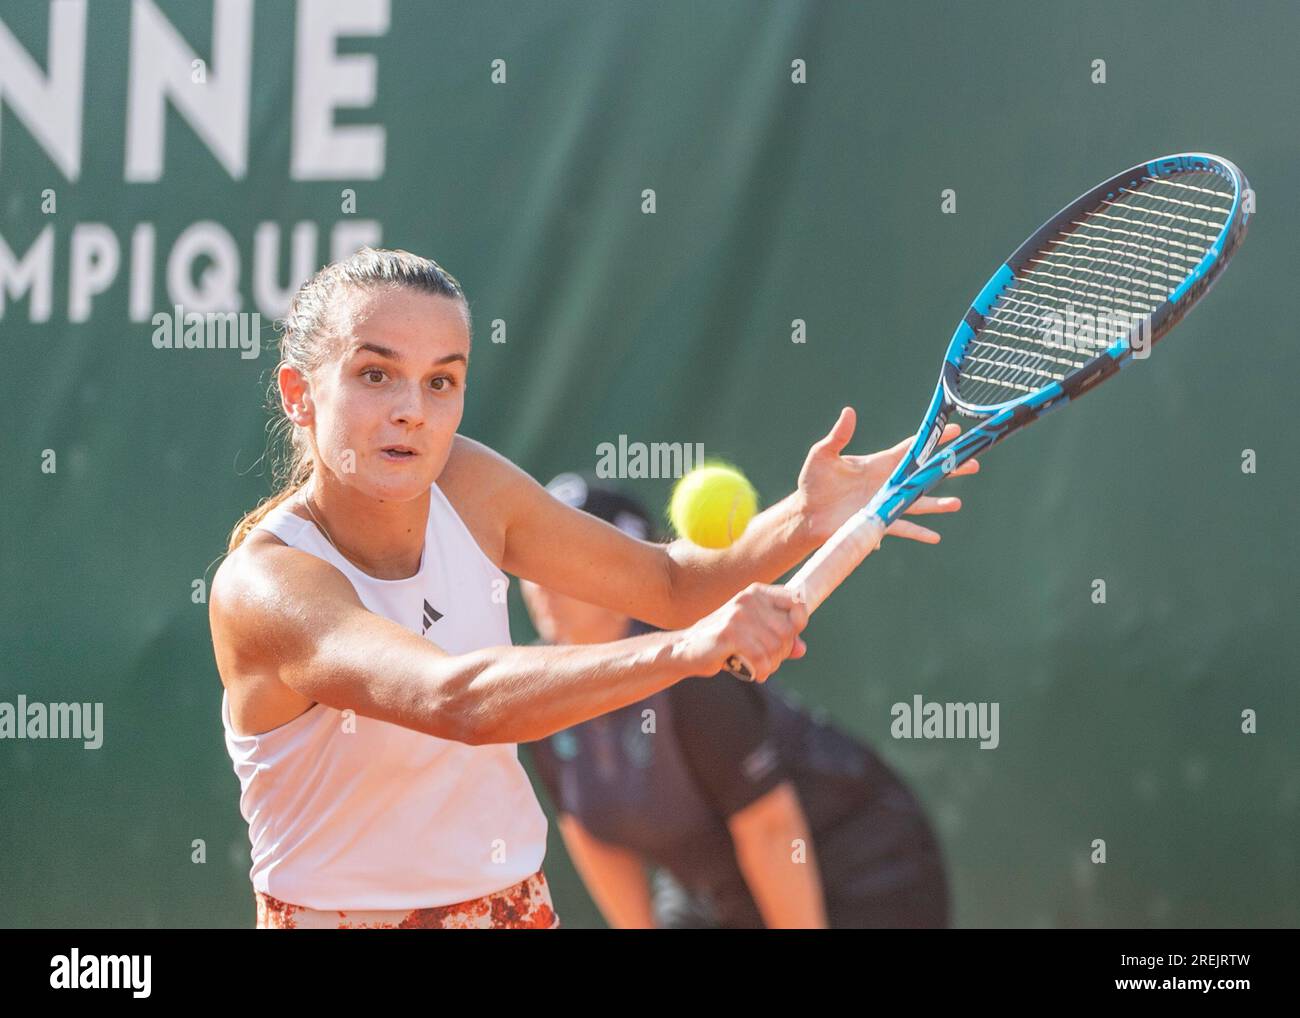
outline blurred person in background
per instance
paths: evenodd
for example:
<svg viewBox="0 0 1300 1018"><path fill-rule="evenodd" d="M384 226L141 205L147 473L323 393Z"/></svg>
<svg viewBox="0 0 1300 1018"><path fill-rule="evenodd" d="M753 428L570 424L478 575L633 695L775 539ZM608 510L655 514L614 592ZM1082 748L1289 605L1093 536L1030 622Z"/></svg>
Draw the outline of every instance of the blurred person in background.
<svg viewBox="0 0 1300 1018"><path fill-rule="evenodd" d="M579 874L609 925L621 928L763 927L864 928L948 926L950 907L941 850L917 800L878 756L858 740L796 706L771 685L746 683L724 673L686 679L646 698L529 744L538 777L555 805L562 837ZM654 631L653 626L525 581L521 592L542 644L596 644ZM554 479L547 488L557 499L608 522L639 540L655 540L655 527L644 507L601 480L569 472Z"/></svg>

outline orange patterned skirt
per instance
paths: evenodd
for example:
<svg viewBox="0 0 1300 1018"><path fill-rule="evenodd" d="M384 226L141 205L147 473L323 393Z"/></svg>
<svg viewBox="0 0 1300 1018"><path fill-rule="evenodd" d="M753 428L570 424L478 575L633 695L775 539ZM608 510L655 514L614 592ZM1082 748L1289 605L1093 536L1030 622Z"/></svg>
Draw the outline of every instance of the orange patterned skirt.
<svg viewBox="0 0 1300 1018"><path fill-rule="evenodd" d="M511 887L482 897L450 905L408 910L318 910L288 903L255 890L258 929L479 929L502 928L555 929L561 925L554 909L544 874L540 871Z"/></svg>

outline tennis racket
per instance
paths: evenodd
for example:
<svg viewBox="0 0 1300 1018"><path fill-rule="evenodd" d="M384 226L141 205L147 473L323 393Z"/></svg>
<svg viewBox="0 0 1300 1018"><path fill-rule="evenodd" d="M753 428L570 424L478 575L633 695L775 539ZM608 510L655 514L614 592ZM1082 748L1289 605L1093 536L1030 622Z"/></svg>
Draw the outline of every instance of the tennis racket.
<svg viewBox="0 0 1300 1018"><path fill-rule="evenodd" d="M1152 160L1118 174L1069 203L1024 242L979 292L951 338L932 400L911 447L883 487L802 565L786 586L803 594L810 613L878 546L888 525L953 469L1052 410L1073 401L1149 351L1208 292L1245 235L1247 178L1228 160L1204 153L1185 153ZM977 423L939 449L938 442L953 412ZM752 679L749 667L734 654L726 664L737 677Z"/></svg>

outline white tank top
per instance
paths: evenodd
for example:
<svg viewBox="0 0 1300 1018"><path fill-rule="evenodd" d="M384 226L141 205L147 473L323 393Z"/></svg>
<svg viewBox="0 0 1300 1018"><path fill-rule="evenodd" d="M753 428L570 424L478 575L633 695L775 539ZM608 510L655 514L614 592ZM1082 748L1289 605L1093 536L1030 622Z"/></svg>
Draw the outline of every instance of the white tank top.
<svg viewBox="0 0 1300 1018"><path fill-rule="evenodd" d="M534 874L542 865L548 825L513 744L469 746L359 715L346 722L341 711L319 703L285 724L259 735L239 735L231 727L227 696L223 690L222 717L226 745L241 785L240 809L250 828L253 888L284 901L317 909L411 909L453 904L502 890ZM432 488L420 572L406 580L381 580L364 573L338 553L315 526L280 505L258 525L289 545L330 562L349 579L365 608L422 635L452 655L511 643L505 594L508 578L486 556L436 483Z"/></svg>

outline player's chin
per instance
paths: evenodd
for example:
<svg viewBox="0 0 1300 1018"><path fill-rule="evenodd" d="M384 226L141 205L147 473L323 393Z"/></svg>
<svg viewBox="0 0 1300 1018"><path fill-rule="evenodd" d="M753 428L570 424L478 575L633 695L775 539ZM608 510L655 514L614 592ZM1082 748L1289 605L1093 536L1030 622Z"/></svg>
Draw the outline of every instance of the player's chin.
<svg viewBox="0 0 1300 1018"><path fill-rule="evenodd" d="M367 493L373 497L394 501L405 501L424 495L436 479L431 457L415 455L402 459L381 457L371 464L366 479Z"/></svg>

